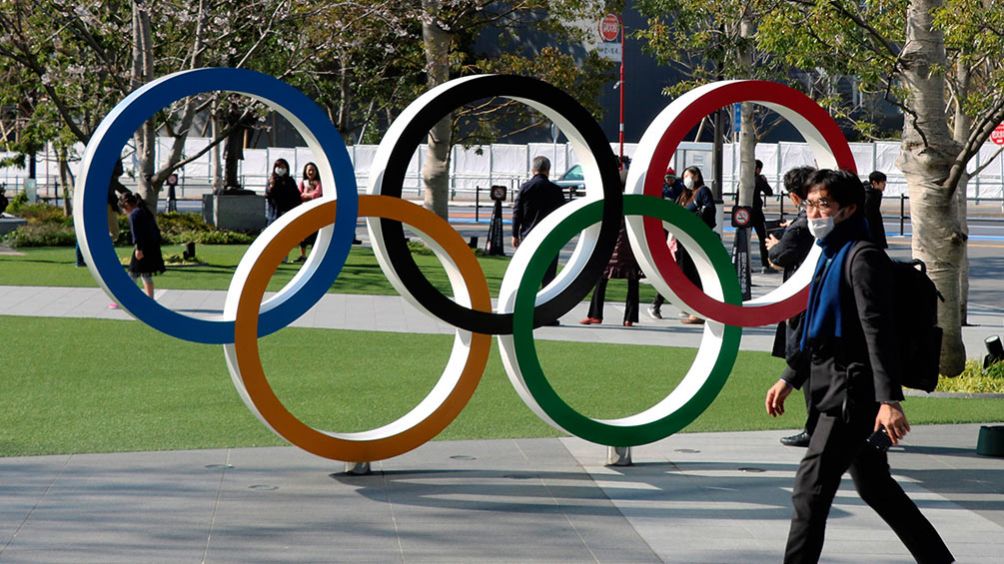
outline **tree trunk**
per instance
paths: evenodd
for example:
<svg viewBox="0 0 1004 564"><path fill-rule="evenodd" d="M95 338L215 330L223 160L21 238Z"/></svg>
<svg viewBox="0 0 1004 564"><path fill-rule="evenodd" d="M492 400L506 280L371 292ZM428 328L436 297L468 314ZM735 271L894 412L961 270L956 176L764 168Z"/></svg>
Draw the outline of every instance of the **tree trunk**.
<svg viewBox="0 0 1004 564"><path fill-rule="evenodd" d="M971 83L971 74L966 60L960 60L956 67L956 81L958 90L955 96L955 110L953 134L954 141L960 145L964 145L968 140L971 134L972 120L963 110L963 102L968 96ZM959 299L960 321L961 326L968 326L969 263L968 258L968 244L962 246L959 274L960 295ZM960 178L956 189L958 198L959 220L960 228L967 242L969 233L967 215L967 200L969 175L964 171Z"/></svg>
<svg viewBox="0 0 1004 564"><path fill-rule="evenodd" d="M449 183L449 165L452 131L452 115L447 115L430 130L422 172L424 188L424 206L444 219L448 219ZM437 16L442 5L442 0L423 0L423 7L428 17L422 26L423 40L427 64L427 85L432 88L449 80L449 55L452 38L451 34L438 25Z"/></svg>
<svg viewBox="0 0 1004 564"><path fill-rule="evenodd" d="M755 150L757 142L754 124L754 104L745 101L741 106L740 133L739 139L740 157L740 180L737 199L740 206L752 206L755 183ZM753 54L750 44L744 42L739 53L739 60L743 68L748 69L746 76L752 76ZM751 38L756 31L747 7L747 11L740 22L740 38Z"/></svg>
<svg viewBox="0 0 1004 564"><path fill-rule="evenodd" d="M943 73L946 63L944 37L932 24L932 10L940 5L940 0L911 0L907 13L906 41L901 57L903 83L908 91L901 152L896 165L904 172L909 192L913 233L912 242L913 256L926 262L929 275L946 301L939 304L938 321L944 332L939 370L945 376L956 376L963 370L966 357L961 334L960 303L960 269L962 265L965 238L959 219L958 201L945 186L953 163L961 148L952 138L944 115L945 81Z"/></svg>
<svg viewBox="0 0 1004 564"><path fill-rule="evenodd" d="M141 2L137 0L132 3L132 16L133 38L131 86L134 90L149 82L153 76L153 58L151 24L147 7ZM139 164L139 173L137 179L137 191L152 213L157 214L158 185L152 181L155 170L156 148L157 141L153 118L144 122L134 136Z"/></svg>

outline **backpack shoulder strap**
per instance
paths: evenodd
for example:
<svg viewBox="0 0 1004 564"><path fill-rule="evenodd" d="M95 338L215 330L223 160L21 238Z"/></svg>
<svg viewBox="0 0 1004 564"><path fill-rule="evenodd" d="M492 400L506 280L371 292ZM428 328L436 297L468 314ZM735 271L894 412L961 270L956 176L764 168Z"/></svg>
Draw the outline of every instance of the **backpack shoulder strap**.
<svg viewBox="0 0 1004 564"><path fill-rule="evenodd" d="M848 286L852 286L851 265L859 253L870 246L874 246L874 244L866 240L859 240L854 243L848 253L843 265L843 278Z"/></svg>

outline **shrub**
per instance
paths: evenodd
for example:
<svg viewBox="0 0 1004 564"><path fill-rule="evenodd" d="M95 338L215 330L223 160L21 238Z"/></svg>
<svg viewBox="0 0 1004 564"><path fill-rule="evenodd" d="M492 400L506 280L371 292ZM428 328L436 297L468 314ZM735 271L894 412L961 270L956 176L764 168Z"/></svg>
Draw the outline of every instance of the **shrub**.
<svg viewBox="0 0 1004 564"><path fill-rule="evenodd" d="M941 392L972 393L1004 393L1004 362L1000 362L990 366L985 374L982 368L982 363L974 360L968 360L963 373L954 378L940 377L936 391Z"/></svg>
<svg viewBox="0 0 1004 564"><path fill-rule="evenodd" d="M6 212L14 215L18 215L19 210L28 203L28 197L26 192L22 191L16 195L10 200L9 205Z"/></svg>
<svg viewBox="0 0 1004 564"><path fill-rule="evenodd" d="M7 234L4 239L11 247L73 247L76 243L75 234L72 227L66 225L61 222L47 222L45 223L29 223Z"/></svg>
<svg viewBox="0 0 1004 564"><path fill-rule="evenodd" d="M26 203L26 201L20 205L14 210L13 204L7 209L11 213L27 220L29 224L50 223L59 223L66 226L72 225L72 218L66 217L62 208L44 203Z"/></svg>

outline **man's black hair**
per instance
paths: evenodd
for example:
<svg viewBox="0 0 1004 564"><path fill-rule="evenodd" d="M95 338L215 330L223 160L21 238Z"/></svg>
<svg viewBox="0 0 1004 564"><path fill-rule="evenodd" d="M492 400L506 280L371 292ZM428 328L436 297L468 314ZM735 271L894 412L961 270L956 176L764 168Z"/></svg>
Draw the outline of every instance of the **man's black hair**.
<svg viewBox="0 0 1004 564"><path fill-rule="evenodd" d="M838 203L842 208L853 204L857 206L856 213L863 213L864 195L864 188L855 174L842 170L819 169L808 180L806 193L810 192L815 188L825 188L828 192L830 198Z"/></svg>
<svg viewBox="0 0 1004 564"><path fill-rule="evenodd" d="M801 166L790 170L783 176L783 183L786 191L795 194L803 199L807 196L807 182L816 170L816 168L811 166Z"/></svg>
<svg viewBox="0 0 1004 564"><path fill-rule="evenodd" d="M763 166L763 164L761 160L757 159L755 161L755 169L758 170L762 170Z"/></svg>
<svg viewBox="0 0 1004 564"><path fill-rule="evenodd" d="M877 170L869 173L869 182L873 184L880 182L887 182L887 176L883 173Z"/></svg>

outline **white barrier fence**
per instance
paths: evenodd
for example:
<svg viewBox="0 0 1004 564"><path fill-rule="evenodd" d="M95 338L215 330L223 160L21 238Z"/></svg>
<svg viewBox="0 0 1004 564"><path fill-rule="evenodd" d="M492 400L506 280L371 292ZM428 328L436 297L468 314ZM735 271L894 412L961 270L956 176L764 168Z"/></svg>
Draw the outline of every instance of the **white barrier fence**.
<svg viewBox="0 0 1004 564"><path fill-rule="evenodd" d="M453 197L473 196L476 189L501 184L512 189L527 178L532 159L539 154L552 160L552 179L557 178L579 161L569 144L533 143L524 145L497 144L467 148L454 146L450 164ZM285 158L298 178L305 164L317 157L306 147L288 148L245 149L239 172L242 184L247 188L258 191L263 189L272 164L278 158ZM869 143L852 143L851 147L859 174L865 178L870 171L879 170L888 176L887 196L897 196L906 190L904 177L894 164L901 148L898 141L880 141ZM755 154L764 164L764 173L772 187L780 187L784 172L796 166L815 164L811 152L805 143L759 143ZM970 163L970 172L990 160L990 165L968 183L968 196L973 199L1004 199L1004 157L994 145L987 143ZM36 184L39 195L56 195L59 182L58 162L54 151L48 146L36 156ZM213 183L213 150L178 171L181 187L208 189ZM682 143L674 157L673 166L679 171L690 165L702 167L706 178L711 174L711 143ZM377 149L376 145L353 145L349 149L360 191L365 190L370 167ZM425 156L424 145L415 150L408 167L404 188L406 196L420 195L421 169ZM739 165L739 145L726 144L724 150L724 192L735 192ZM29 173L26 167L0 167L0 184L5 184L9 194L22 190ZM209 138L188 138L185 153L194 154L209 145ZM126 172L134 175L136 161L128 146L123 154ZM168 153L169 140L163 138L158 147L158 158ZM630 155L635 151L635 144L625 144L625 154ZM72 175L77 176L78 160L70 163ZM83 151L83 146L77 146L74 153L79 156ZM0 152L0 159L11 155Z"/></svg>

